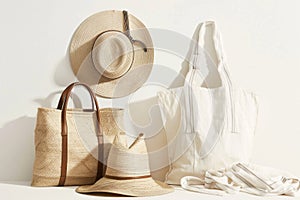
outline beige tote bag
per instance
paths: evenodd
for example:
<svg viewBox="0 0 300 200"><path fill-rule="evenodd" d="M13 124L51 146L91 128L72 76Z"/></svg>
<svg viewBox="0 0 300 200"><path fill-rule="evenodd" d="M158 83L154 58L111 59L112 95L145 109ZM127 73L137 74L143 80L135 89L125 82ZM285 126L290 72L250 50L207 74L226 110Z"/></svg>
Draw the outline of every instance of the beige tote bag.
<svg viewBox="0 0 300 200"><path fill-rule="evenodd" d="M33 173L32 186L53 186L76 185L85 185L94 183L103 176L105 169L105 160L107 156L108 149L103 147L111 146L104 143L111 143L111 137L122 130L119 129L119 124L116 124L114 120L119 118L123 118L123 110L107 108L99 110L97 100L93 92L87 85L76 82L68 86L62 94L57 108L38 108L36 127L35 130L35 159ZM93 109L67 109L68 103L72 90L75 86L83 86L89 93L93 102ZM102 138L105 134L109 137Z"/></svg>
<svg viewBox="0 0 300 200"><path fill-rule="evenodd" d="M158 93L158 100L167 136L170 162L170 169L166 176L166 182L170 184L180 184L180 179L185 176L195 176L199 177L203 176L206 170L213 169L218 169L229 166L238 161L247 163L251 156L258 109L256 95L253 94L237 87L231 80L225 60L221 42L221 38L214 22L209 21L199 24L197 43L193 49L190 61L190 68L183 87L169 89ZM207 47L211 47L209 53Z"/></svg>

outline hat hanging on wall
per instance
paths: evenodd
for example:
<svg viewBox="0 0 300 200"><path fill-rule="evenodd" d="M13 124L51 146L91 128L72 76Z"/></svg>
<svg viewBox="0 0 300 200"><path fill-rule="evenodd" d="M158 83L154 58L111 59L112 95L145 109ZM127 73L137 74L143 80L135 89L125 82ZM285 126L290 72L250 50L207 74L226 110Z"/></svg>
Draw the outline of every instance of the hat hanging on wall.
<svg viewBox="0 0 300 200"><path fill-rule="evenodd" d="M142 86L147 79L151 72L153 64L154 54L153 46L150 34L142 22L132 15L124 11L109 10L97 13L89 17L81 23L75 32L72 38L69 49L70 59L72 69L79 81L89 84L96 94L108 98L114 98L126 96L132 93Z"/></svg>
<svg viewBox="0 0 300 200"><path fill-rule="evenodd" d="M143 134L140 134L130 146L127 145L127 138L125 133L120 133L116 135L112 146L110 150L107 162L107 168L104 177L100 179L93 185L80 186L76 190L76 192L81 193L111 193L124 195L131 196L149 196L160 195L168 193L173 192L174 189L170 186L164 183L155 180L151 177L150 172L149 162L147 150L145 142L143 138Z"/></svg>

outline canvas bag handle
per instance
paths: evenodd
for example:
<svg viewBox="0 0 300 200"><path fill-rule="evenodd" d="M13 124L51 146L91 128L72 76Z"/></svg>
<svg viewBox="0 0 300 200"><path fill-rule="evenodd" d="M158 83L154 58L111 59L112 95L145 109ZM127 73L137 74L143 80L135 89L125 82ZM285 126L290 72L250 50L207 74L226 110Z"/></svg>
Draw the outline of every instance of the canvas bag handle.
<svg viewBox="0 0 300 200"><path fill-rule="evenodd" d="M216 25L214 21L206 21L199 24L196 30L197 34L195 40L192 44L192 49L190 59L189 71L186 77L184 85L185 90L189 93L186 97L185 101L186 103L186 111L186 119L190 118L189 122L186 128L188 132L195 132L194 123L194 118L195 114L193 112L193 104L188 98L193 98L193 94L192 89L193 85L200 86L203 81L203 77L209 73L206 69L208 68L203 65L207 65L206 58L207 54L203 48L205 42L204 37L207 30L207 26L212 26L212 34L213 46L216 53L217 61L216 65L217 71L220 76L222 83L223 87L224 87L230 92L231 88L229 82L231 83L229 76L228 70L226 69L222 43L219 31L217 30Z"/></svg>
<svg viewBox="0 0 300 200"><path fill-rule="evenodd" d="M63 186L65 182L67 174L68 152L68 136L67 117L66 119L68 102L72 91L75 86L83 86L89 93L93 102L93 108L95 104L96 110L96 114L98 125L97 133L98 145L98 162L97 179L101 178L103 175L103 169L104 171L103 165L101 162L101 156L103 156L103 151L102 147L103 141L103 137L100 126L100 115L98 103L95 95L89 86L83 83L77 82L70 84L63 92L61 96L58 104L57 109L62 110L61 115L61 124L62 146L62 155L61 174L58 186Z"/></svg>
<svg viewBox="0 0 300 200"><path fill-rule="evenodd" d="M187 125L187 132L196 132L195 124L197 119L197 113L194 113L196 109L194 109L194 102L188 99L193 99L194 92L203 82L203 75L207 75L209 72L203 73L203 69L208 67L203 65L207 64L206 57L204 49L201 49L205 42L205 34L207 34L207 26L212 26L211 38L213 43L213 47L216 53L216 60L217 58L216 68L217 72L220 76L222 82L222 86L226 92L224 102L224 109L227 107L232 108L233 105L231 97L232 91L232 83L226 66L220 34L217 29L215 22L211 21L207 21L200 24L197 30L198 32L196 40L192 49L191 59L189 71L186 77L185 86L188 95L185 96L186 108L186 118L189 119ZM201 158L207 157L214 147L214 144L211 144L211 141L216 141L220 135L219 131L216 131L214 127L210 127L207 137L200 151ZM223 120L228 116L224 110Z"/></svg>
<svg viewBox="0 0 300 200"><path fill-rule="evenodd" d="M217 28L216 22L212 21L206 21L200 24L199 25L198 32L196 40L193 44L192 52L190 60L190 70L195 69L201 69L201 72L205 74L206 76L207 72L203 70L203 64L206 60L205 56L209 55L205 49L204 50L205 39L205 35L207 31L207 27L210 26L212 27L212 33L213 47L216 53L217 63L214 63L220 75L222 80L222 84L228 85L227 84L229 80L231 82L230 74L227 67L225 54L223 48L221 35ZM208 57L212 60L210 56Z"/></svg>
<svg viewBox="0 0 300 200"><path fill-rule="evenodd" d="M212 26L213 32L212 32L214 47L216 52L217 60L217 69L220 75L222 82L223 87L225 87L227 91L228 105L227 105L230 110L231 110L229 115L228 113L228 117L230 118L231 124L231 132L235 133L239 133L240 131L237 125L236 110L235 105L234 94L235 86L233 83L227 64L226 57L224 52L221 34L218 30L217 27L216 23L213 21L205 21L201 26L199 33L198 44L197 49L199 46L199 44L203 43L204 45L204 34L206 31L206 27L208 26Z"/></svg>

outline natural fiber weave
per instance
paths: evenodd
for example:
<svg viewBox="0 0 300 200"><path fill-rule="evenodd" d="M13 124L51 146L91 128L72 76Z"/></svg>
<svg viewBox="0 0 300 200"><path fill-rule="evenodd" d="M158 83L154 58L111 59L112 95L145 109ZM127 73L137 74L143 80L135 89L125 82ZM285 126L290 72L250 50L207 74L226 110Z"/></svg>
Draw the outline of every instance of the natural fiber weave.
<svg viewBox="0 0 300 200"><path fill-rule="evenodd" d="M99 108L96 102L96 111L76 109L72 110L68 109L38 108L35 132L35 159L33 173L32 186L47 186L70 185L82 185L93 184L99 176L100 171L102 175L103 166L106 162L107 155L111 145L113 136L122 131L123 123L122 124L123 114L123 109L113 108L105 108L99 110L100 120L100 131L97 111ZM86 85L79 83L73 83L63 92L58 108L63 104L65 108L67 104L66 96L70 94L72 88L77 85L83 85L88 88ZM64 129L62 115L63 110L66 110L67 146L67 152L63 148L63 139L62 134ZM67 153L65 162L62 161L64 150ZM101 132L102 137L101 145L99 145L99 132ZM97 158L102 159L100 165ZM65 176L61 176L64 169ZM64 162L66 167L62 168ZM91 93L95 101L97 100Z"/></svg>
<svg viewBox="0 0 300 200"><path fill-rule="evenodd" d="M59 181L61 170L61 140L61 110L44 108L38 108L37 119L35 131L35 160L34 164L32 186L57 186ZM91 184L96 181L97 167L98 161L87 150L82 142L76 129L75 119L76 114L85 115L91 119L95 119L95 112L89 112L67 111L68 136L68 164L67 175L65 185L78 185Z"/></svg>
<svg viewBox="0 0 300 200"><path fill-rule="evenodd" d="M141 21L133 15L128 14L128 19L130 31L130 37L137 41L141 41L147 49L146 53L140 44L133 43L129 45L127 39L124 39L124 34L128 35L129 33L124 26L124 12L115 10L109 10L97 13L84 20L79 26L75 32L70 43L69 51L71 67L78 80L86 83L91 86L96 94L104 97L111 98L124 97L140 88L150 75L153 66L154 54L154 50L152 40L149 32ZM123 34L116 34L118 32ZM118 57L118 51L120 55ZM105 72L105 67L107 71Z"/></svg>
<svg viewBox="0 0 300 200"><path fill-rule="evenodd" d="M124 132L124 126L123 122L124 114L124 110L120 108L103 108L101 109L100 110L100 116L101 114L100 122L102 130L109 142L112 143L114 138L118 133L123 132Z"/></svg>
<svg viewBox="0 0 300 200"><path fill-rule="evenodd" d="M132 196L149 196L166 194L172 192L173 188L164 183L154 180L151 175L146 144L143 138L142 139L143 134L140 134L138 138L129 146L127 144L127 139L126 134L123 133L116 135L111 149L109 153L108 162L108 166L104 177L99 180L93 185L80 186L76 190L77 192L82 193L92 193L105 192L125 195Z"/></svg>
<svg viewBox="0 0 300 200"><path fill-rule="evenodd" d="M124 109L118 108L103 108L101 109L100 110L100 124L101 130L103 134L103 143L104 143L103 147L104 153L103 158L101 162L106 165L107 158L114 138L118 133L123 132L124 132ZM90 119L88 120L83 118L85 118L85 117L81 115L81 116L76 115L75 120L77 125L77 129L84 144L88 151L92 154L94 158L98 158L97 146L98 144L97 140L95 140L94 132L92 131L86 132L86 130L93 126Z"/></svg>

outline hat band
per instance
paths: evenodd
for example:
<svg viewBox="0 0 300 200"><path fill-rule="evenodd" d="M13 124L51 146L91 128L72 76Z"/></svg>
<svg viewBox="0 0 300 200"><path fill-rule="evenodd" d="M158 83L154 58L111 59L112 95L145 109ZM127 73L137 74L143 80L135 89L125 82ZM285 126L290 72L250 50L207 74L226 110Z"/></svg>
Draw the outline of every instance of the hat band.
<svg viewBox="0 0 300 200"><path fill-rule="evenodd" d="M106 174L112 175L116 175L116 173L119 175L123 174L127 174L129 176L142 176L150 173L150 170L148 158L148 154L144 153L135 153L132 149L131 147L131 151L122 148L122 149L117 147L113 145L110 150L108 157Z"/></svg>
<svg viewBox="0 0 300 200"><path fill-rule="evenodd" d="M123 13L124 23L125 33L130 40L133 44L136 43L140 44L142 47L144 52L147 52L147 48L145 44L142 41L133 39L131 35L130 34L129 21L128 16L128 12L124 10L123 9Z"/></svg>
<svg viewBox="0 0 300 200"><path fill-rule="evenodd" d="M140 176L128 177L122 177L107 175L103 176L110 179L121 180L126 180L139 179L150 178L153 176L149 175Z"/></svg>

